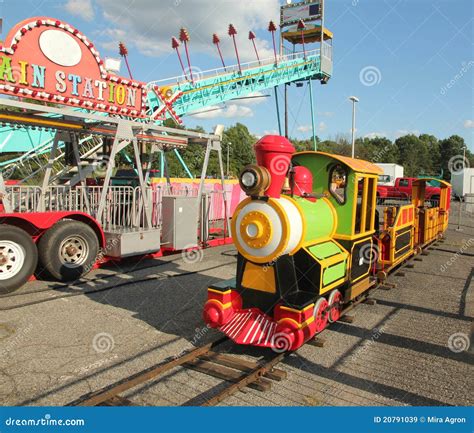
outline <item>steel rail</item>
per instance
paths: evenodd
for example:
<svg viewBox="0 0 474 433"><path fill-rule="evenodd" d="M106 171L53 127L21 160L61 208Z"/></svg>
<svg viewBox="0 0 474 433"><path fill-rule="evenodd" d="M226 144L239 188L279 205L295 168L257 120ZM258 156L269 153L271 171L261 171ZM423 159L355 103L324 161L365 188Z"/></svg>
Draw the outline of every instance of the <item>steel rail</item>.
<svg viewBox="0 0 474 433"><path fill-rule="evenodd" d="M222 337L201 347L199 347L172 360L150 367L107 387L83 396L67 405L68 406L96 406L109 400L121 393L148 381L174 368L182 365L197 358L200 356L209 352L215 347L227 341L228 337Z"/></svg>

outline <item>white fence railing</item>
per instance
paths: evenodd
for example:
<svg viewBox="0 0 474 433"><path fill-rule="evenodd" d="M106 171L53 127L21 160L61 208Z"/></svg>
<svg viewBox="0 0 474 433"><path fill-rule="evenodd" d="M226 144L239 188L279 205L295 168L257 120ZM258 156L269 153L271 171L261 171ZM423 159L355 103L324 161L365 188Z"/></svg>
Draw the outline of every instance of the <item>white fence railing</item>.
<svg viewBox="0 0 474 433"><path fill-rule="evenodd" d="M142 227L146 226L146 212L148 207L151 227L160 227L162 223L162 200L163 194L198 197L198 185L173 185L169 187L165 186L146 187L145 200L142 199L142 191L140 187L124 186L110 186L106 193L104 211L99 221L103 229ZM51 186L47 188L45 195L41 197L41 188L37 186L7 186L7 198L10 204L12 212L27 213L42 211L75 211L87 213L97 219L103 187L99 186L76 187L62 186ZM223 193L222 191L207 191L209 207L207 213L209 222L223 220L226 216Z"/></svg>

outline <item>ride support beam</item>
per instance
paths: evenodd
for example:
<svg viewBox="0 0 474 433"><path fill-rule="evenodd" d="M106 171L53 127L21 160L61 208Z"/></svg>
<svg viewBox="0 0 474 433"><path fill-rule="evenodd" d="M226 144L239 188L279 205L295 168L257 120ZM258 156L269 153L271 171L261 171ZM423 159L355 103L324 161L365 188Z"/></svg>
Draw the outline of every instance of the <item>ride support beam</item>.
<svg viewBox="0 0 474 433"><path fill-rule="evenodd" d="M115 158L118 152L127 146L134 138L133 131L130 125L119 120L117 124L117 130L111 148L110 157L105 176L101 195L99 201L99 205L96 217L100 224L106 206L108 189L109 189Z"/></svg>
<svg viewBox="0 0 474 433"><path fill-rule="evenodd" d="M308 84L309 88L310 102L311 120L312 124L312 138L314 150L315 152L317 149L316 135L315 124L315 118L314 103L313 94L312 83L311 79L309 79Z"/></svg>
<svg viewBox="0 0 474 433"><path fill-rule="evenodd" d="M75 163L77 168L80 181L81 185L83 188L82 190L83 196L86 206L87 213L91 213L87 183L86 182L86 174L84 174L81 164L81 157L78 146L78 142L77 135L73 133L70 133L73 151Z"/></svg>
<svg viewBox="0 0 474 433"><path fill-rule="evenodd" d="M145 214L145 223L147 228L150 229L152 228L151 221L151 210L149 204L147 191L145 182L144 181L141 160L140 156L140 152L137 139L133 137L132 142L134 153L135 161L138 173L140 192L141 190L141 200L143 204L145 211L144 216ZM139 225L139 221L137 221L137 226Z"/></svg>
<svg viewBox="0 0 474 433"><path fill-rule="evenodd" d="M194 177L183 159L180 154L177 148L173 149L176 156L178 160L186 172L189 177L189 178L193 179Z"/></svg>
<svg viewBox="0 0 474 433"><path fill-rule="evenodd" d="M280 114L279 103L278 94L277 92L278 86L275 86L274 89L275 98L276 106L277 118L279 134L280 136L282 135L282 131Z"/></svg>
<svg viewBox="0 0 474 433"><path fill-rule="evenodd" d="M44 212L45 210L45 198L51 175L59 142L61 138L64 142L65 137L65 133L56 132L51 149L49 156L47 165L41 188L41 192L40 199L38 205L37 211Z"/></svg>

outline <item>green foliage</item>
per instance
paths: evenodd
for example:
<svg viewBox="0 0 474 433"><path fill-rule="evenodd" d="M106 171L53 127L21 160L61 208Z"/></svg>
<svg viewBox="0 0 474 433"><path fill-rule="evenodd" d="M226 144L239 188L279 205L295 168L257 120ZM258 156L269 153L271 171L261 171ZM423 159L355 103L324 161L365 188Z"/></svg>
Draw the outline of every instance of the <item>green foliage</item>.
<svg viewBox="0 0 474 433"><path fill-rule="evenodd" d="M254 157L253 146L258 139L251 134L246 126L240 123L238 123L224 130L222 144L222 160L224 175L227 175L227 155L229 149L229 172L230 176L237 177L243 167L254 162ZM191 144L185 149L179 151L188 168L194 177L200 177L205 155L205 146L195 144ZM173 151L167 151L166 156L170 177L189 177L176 156ZM220 171L217 153L211 151L207 173L207 177L220 178ZM202 127L198 127L193 130L200 132L205 132Z"/></svg>
<svg viewBox="0 0 474 433"><path fill-rule="evenodd" d="M445 180L449 180L451 175L448 166L450 159L456 156L462 157L463 150L466 145L462 137L455 135L445 139L439 140L434 135L422 134L418 136L411 134L397 138L394 142L385 137L363 138L357 139L355 145L355 157L377 163L397 163L403 166L406 176L438 176L442 174ZM347 156L351 156L351 141L345 136L338 136L333 140L326 140L318 143L318 150L324 152ZM466 149L466 158L469 163L470 167L474 167L474 154Z"/></svg>
<svg viewBox="0 0 474 433"><path fill-rule="evenodd" d="M397 138L394 142L385 137L360 138L355 141L355 157L377 163L398 163L404 167L406 176L438 176L442 173L445 179L449 180L450 176L448 165L450 159L457 155L463 155L464 139L456 135L440 140L433 135L423 134L418 136L411 134ZM227 148L230 152L229 171L231 176L237 177L244 166L254 162L253 146L258 139L251 134L246 126L239 122L223 131L222 156L225 176L227 172ZM317 150L329 153L351 156L351 144L350 137L343 135L338 135L334 139L321 141L317 136ZM186 149L180 152L193 175L199 177L204 159L205 148L199 145L191 145ZM167 157L171 175L181 177L187 175L172 152L168 152ZM289 138L298 152L303 151L314 150L312 139L302 139ZM217 157L214 153L209 162L208 176L216 177L220 176ZM474 156L468 149L465 156L470 162L470 166L474 168Z"/></svg>

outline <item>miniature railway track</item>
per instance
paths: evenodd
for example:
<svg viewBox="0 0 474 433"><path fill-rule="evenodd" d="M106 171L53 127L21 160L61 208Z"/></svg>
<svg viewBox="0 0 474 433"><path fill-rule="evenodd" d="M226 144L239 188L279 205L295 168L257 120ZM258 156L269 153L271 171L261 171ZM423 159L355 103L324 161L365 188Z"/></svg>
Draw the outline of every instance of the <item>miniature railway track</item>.
<svg viewBox="0 0 474 433"><path fill-rule="evenodd" d="M130 406L134 405L133 401L121 395L131 389L157 379L165 373L178 367L194 370L199 372L225 381L228 385L216 394L203 402L200 406L213 406L220 403L230 396L247 387L261 391L268 391L271 387L272 381L280 381L286 379L287 375L286 371L275 368L290 352L272 352L262 360L250 360L226 353L219 353L214 350L220 345L231 340L227 337L222 337L214 341L156 365L148 368L96 391L86 394L71 402L66 406ZM346 323L353 323L354 317L348 313L361 303L372 305L377 302L369 295L387 285L391 288L396 286L387 282L379 283L374 282L373 286L354 300L341 311L340 321ZM317 347L323 347L325 343L324 335L329 328L328 327L305 343ZM406 267L413 267L413 260L417 255L410 257L402 264L391 270L390 277L396 274ZM434 247L438 242L436 241L424 248L422 255L427 255L429 249ZM191 405L192 399L182 405Z"/></svg>
<svg viewBox="0 0 474 433"><path fill-rule="evenodd" d="M287 373L283 370L275 368L290 352L271 352L269 356L260 361L243 359L234 355L216 352L214 349L225 342L231 341L228 337L223 337L210 343L192 350L172 359L148 368L101 389L84 395L68 404L68 406L133 406L133 402L121 394L135 387L156 379L174 368L181 367L193 370L226 381L229 385L215 395L203 402L200 406L213 406L220 403L230 396L247 387L265 392L271 389L272 381L281 381L287 378ZM359 304L369 300L368 293L362 295L345 308L341 313L340 322L353 323L353 317L346 315ZM305 343L317 347L324 347L325 340L319 336L324 335L326 329ZM192 399L182 405L190 405Z"/></svg>
<svg viewBox="0 0 474 433"><path fill-rule="evenodd" d="M177 367L188 368L227 381L230 385L202 404L206 406L211 406L219 403L229 396L248 386L261 391L268 391L271 387L271 380L279 381L286 378L286 372L273 368L287 355L283 353L275 353L267 360L261 362L245 360L233 355L214 352L214 348L229 340L226 336L205 345L192 350L170 360L141 371L104 388L87 394L68 404L68 406L128 406L135 405L132 401L120 395L135 387L156 379L165 373Z"/></svg>

